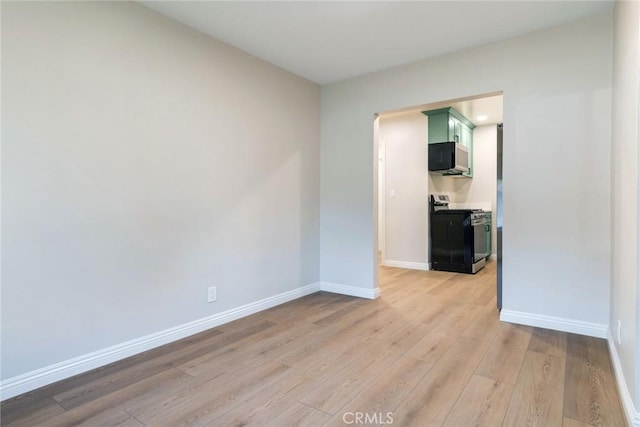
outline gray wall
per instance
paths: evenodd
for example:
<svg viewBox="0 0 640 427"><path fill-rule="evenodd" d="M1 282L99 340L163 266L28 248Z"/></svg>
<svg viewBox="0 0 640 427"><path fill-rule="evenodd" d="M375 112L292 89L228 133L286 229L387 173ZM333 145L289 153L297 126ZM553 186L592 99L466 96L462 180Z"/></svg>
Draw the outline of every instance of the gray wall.
<svg viewBox="0 0 640 427"><path fill-rule="evenodd" d="M610 151L612 15L605 14L564 26L322 87L321 278L327 281L366 288L376 287L374 272L376 264L375 212L376 165L374 160L373 121L375 113L447 100L504 91L504 308L515 312L587 323L604 329L609 321L610 247Z"/></svg>
<svg viewBox="0 0 640 427"><path fill-rule="evenodd" d="M636 408L640 408L638 348L638 309L637 290L639 285L638 270L638 200L639 184L638 180L639 144L640 60L640 3L634 2L622 1L615 4L615 42L613 68L614 72L613 81L612 162L613 166L611 187L612 209L612 272L610 329L627 386L627 392ZM618 321L622 322L621 343L617 343Z"/></svg>
<svg viewBox="0 0 640 427"><path fill-rule="evenodd" d="M2 2L2 378L8 378L319 281L319 86L191 30L135 3L109 2ZM207 286L218 285L218 302L207 304Z"/></svg>
<svg viewBox="0 0 640 427"><path fill-rule="evenodd" d="M380 139L384 141L386 169L385 198L385 234L386 247L384 252L385 258L381 261L386 265L427 269L427 222L428 218L427 163L427 117L419 111L381 115L379 120L380 128ZM391 191L395 191L397 197L391 198Z"/></svg>

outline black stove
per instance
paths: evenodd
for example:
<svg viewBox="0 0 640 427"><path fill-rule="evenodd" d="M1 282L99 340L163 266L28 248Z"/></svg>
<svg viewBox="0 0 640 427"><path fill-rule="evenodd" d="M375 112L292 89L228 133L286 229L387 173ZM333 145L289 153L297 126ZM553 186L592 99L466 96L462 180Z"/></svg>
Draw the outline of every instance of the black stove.
<svg viewBox="0 0 640 427"><path fill-rule="evenodd" d="M485 212L479 209L449 209L449 199L447 195L435 194L430 196L430 237L431 269L435 270L468 273L475 273L484 267L486 261Z"/></svg>

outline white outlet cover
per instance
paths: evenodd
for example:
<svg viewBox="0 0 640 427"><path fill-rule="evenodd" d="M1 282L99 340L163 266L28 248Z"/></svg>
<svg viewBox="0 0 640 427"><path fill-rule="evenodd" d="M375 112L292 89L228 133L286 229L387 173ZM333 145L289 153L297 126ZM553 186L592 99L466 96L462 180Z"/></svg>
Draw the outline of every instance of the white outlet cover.
<svg viewBox="0 0 640 427"><path fill-rule="evenodd" d="M217 287L213 286L212 286L208 288L208 302L212 302L216 301L217 297Z"/></svg>
<svg viewBox="0 0 640 427"><path fill-rule="evenodd" d="M618 323L617 334L617 339L618 345L621 345L621 333L622 325L620 320L618 320L617 325Z"/></svg>

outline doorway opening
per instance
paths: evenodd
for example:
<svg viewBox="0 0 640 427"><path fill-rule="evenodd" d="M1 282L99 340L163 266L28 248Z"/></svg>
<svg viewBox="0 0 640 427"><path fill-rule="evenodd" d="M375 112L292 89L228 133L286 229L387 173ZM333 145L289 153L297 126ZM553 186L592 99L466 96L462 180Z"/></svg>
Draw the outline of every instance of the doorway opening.
<svg viewBox="0 0 640 427"><path fill-rule="evenodd" d="M491 213L489 262L496 263L498 281L501 281L502 183L502 144L503 96L501 92L487 94L415 106L376 114L374 129L377 191L376 255L380 266L424 270L433 270L430 240L430 219L429 198L430 194L447 194L454 209L480 209ZM428 143L434 141L429 136L429 116L423 112L451 108L472 123L472 148L470 158L471 177L459 175L444 175L440 172L428 172ZM496 290L498 298L502 295Z"/></svg>

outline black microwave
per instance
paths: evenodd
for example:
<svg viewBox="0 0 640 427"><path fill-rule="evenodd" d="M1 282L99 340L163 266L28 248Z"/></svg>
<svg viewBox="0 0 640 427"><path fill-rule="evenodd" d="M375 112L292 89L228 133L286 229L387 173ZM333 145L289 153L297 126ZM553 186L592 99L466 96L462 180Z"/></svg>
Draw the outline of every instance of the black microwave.
<svg viewBox="0 0 640 427"><path fill-rule="evenodd" d="M461 174L469 171L469 152L467 148L461 144L456 142L442 142L438 143L428 143L428 170L433 171L450 174Z"/></svg>

